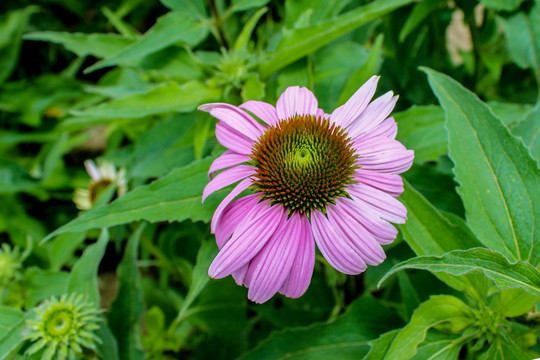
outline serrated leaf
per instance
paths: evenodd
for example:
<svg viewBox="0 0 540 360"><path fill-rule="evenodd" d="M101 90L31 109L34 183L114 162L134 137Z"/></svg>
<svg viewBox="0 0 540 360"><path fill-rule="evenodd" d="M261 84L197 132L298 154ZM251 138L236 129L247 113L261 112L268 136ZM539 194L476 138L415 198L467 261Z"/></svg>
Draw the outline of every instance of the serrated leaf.
<svg viewBox="0 0 540 360"><path fill-rule="evenodd" d="M343 360L361 358L362 354L367 352L369 340L376 338L381 333L396 325L395 320L390 311L375 300L367 297L355 300L349 307L346 313L330 324L316 324L310 327L295 329L287 329L273 334L252 351L239 358L243 360L255 359L260 360L281 359L312 360L333 358Z"/></svg>
<svg viewBox="0 0 540 360"><path fill-rule="evenodd" d="M437 325L444 323L450 323L458 330L462 329L468 324L472 322L470 309L460 300L454 296L444 295L434 296L420 305L415 311L410 321L405 327L401 329L392 342L384 359L387 360L397 360L408 359L416 354L418 346L425 340L428 330Z"/></svg>
<svg viewBox="0 0 540 360"><path fill-rule="evenodd" d="M532 265L524 261L518 261L514 263L510 263L503 255L495 251L483 248L475 248L468 250L457 250L449 252L440 257L434 256L421 256L407 260L394 266L380 281L381 283L398 271L405 269L419 269L428 270L432 272L443 272L454 275L461 275L476 271L481 272L494 281L497 286L502 289L519 287L535 295L540 296L540 272Z"/></svg>
<svg viewBox="0 0 540 360"><path fill-rule="evenodd" d="M179 42L184 43L192 47L196 45L206 37L208 33L208 28L204 23L195 21L183 14L178 12L170 12L158 19L155 25L135 42L114 55L107 58L97 63L85 70L86 73L94 71L105 67L112 66L140 59L146 56Z"/></svg>
<svg viewBox="0 0 540 360"><path fill-rule="evenodd" d="M166 83L151 89L146 94L137 94L117 99L80 111L72 111L72 113L78 117L89 118L102 118L106 119L123 118L137 118L169 112L188 112L192 111L199 105L204 102L216 97L220 94L219 90L211 88L197 81L191 81L181 84L172 82Z"/></svg>
<svg viewBox="0 0 540 360"><path fill-rule="evenodd" d="M398 140L403 143L406 147L415 151L415 162L421 163L429 161L436 161L439 157L447 152L447 135L444 126L444 111L440 106L429 105L425 106L414 106L402 112L397 113L393 115L398 124L399 130L397 137Z"/></svg>
<svg viewBox="0 0 540 360"><path fill-rule="evenodd" d="M223 191L207 200L203 206L201 202L202 191L208 181L207 174L208 169L215 157L198 160L187 166L175 169L168 175L148 185L140 186L122 197L117 199L110 204L92 209L52 233L43 240L45 241L56 235L67 232L79 232L85 229L99 228L137 221L143 219L151 222L164 221L181 221L187 219L195 221L208 221L211 217L215 208L223 196Z"/></svg>
<svg viewBox="0 0 540 360"><path fill-rule="evenodd" d="M91 33L93 34L46 31L36 31L24 35L25 40L43 41L60 44L70 51L81 57L91 55L100 58L110 57L116 54L124 48L134 43L134 40L126 37L114 34L109 34Z"/></svg>
<svg viewBox="0 0 540 360"><path fill-rule="evenodd" d="M119 358L127 360L140 360L144 359L144 352L142 351L141 328L141 318L144 312L144 305L142 295L141 280L141 276L137 265L139 241L145 226L143 222L129 238L125 249L123 258L117 269L119 286L116 298L112 304L108 319L111 330L114 334L118 343Z"/></svg>
<svg viewBox="0 0 540 360"><path fill-rule="evenodd" d="M312 26L293 30L289 32L279 44L276 52L269 54L270 58L259 65L259 71L262 77L268 77L287 65L320 48L326 45L337 38L373 20L381 17L402 6L412 2L412 0L379 0L346 13L335 18Z"/></svg>
<svg viewBox="0 0 540 360"><path fill-rule="evenodd" d="M423 69L428 75L429 83L446 113L446 123L449 139L449 154L455 164L454 173L457 181L460 185L457 190L464 203L468 225L482 243L506 256L513 261L519 259L527 260L536 266L540 261L540 232L534 230L540 227L540 171L522 142L510 134L508 130L484 103L454 80L445 75L429 69Z"/></svg>

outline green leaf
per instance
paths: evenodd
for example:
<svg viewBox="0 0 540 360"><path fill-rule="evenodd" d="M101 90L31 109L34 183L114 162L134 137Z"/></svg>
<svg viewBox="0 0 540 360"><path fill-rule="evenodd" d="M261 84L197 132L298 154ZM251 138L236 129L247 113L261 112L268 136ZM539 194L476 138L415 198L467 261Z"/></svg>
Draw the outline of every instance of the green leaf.
<svg viewBox="0 0 540 360"><path fill-rule="evenodd" d="M73 255L75 251L84 241L86 237L86 233L80 232L82 233L66 233L61 235L56 238L54 242L50 243L47 249L50 266L51 270L59 270Z"/></svg>
<svg viewBox="0 0 540 360"><path fill-rule="evenodd" d="M512 130L512 127L518 123L522 119L526 117L532 110L534 106L530 104L512 103L507 103L492 101L487 103L494 114L508 127Z"/></svg>
<svg viewBox="0 0 540 360"><path fill-rule="evenodd" d="M406 223L399 226L404 239L417 255L441 255L449 251L457 249L465 249L481 245L459 217L446 217L440 212L419 193L406 181L404 181L405 192L400 197L400 199L408 209L408 219ZM477 298L482 298L482 287L478 280L471 276L461 277L455 277L444 274L436 274L440 279L449 285L459 290L475 294Z"/></svg>
<svg viewBox="0 0 540 360"><path fill-rule="evenodd" d="M484 4L486 8L493 9L497 11L513 11L517 9L524 0L480 0L480 2Z"/></svg>
<svg viewBox="0 0 540 360"><path fill-rule="evenodd" d="M234 51L238 51L243 49L247 49L248 44L257 23L262 16L267 12L268 8L266 7L262 7L253 14L243 27L235 42L233 47Z"/></svg>
<svg viewBox="0 0 540 360"><path fill-rule="evenodd" d="M523 68L532 68L536 76L537 84L540 89L540 4L536 0L533 6L527 15L523 12L518 12L510 16L503 21L505 28L506 41L509 54L513 61L519 66ZM538 99L540 102L540 90L538 95Z"/></svg>
<svg viewBox="0 0 540 360"><path fill-rule="evenodd" d="M218 96L221 93L216 89L210 88L203 84L197 81L190 81L180 85L176 83L172 82L165 83L160 86L150 89L146 94L137 94L113 100L81 111L73 109L72 114L83 117L112 119L117 118L137 118L174 111L179 112L188 112L193 111L196 107L202 103Z"/></svg>
<svg viewBox="0 0 540 360"><path fill-rule="evenodd" d="M20 310L5 306L0 305L0 338L4 337L9 331L10 333L10 328L15 325L24 317L24 313Z"/></svg>
<svg viewBox="0 0 540 360"><path fill-rule="evenodd" d="M414 31L422 22L432 12L440 6L441 0L424 0L415 4L412 11L407 18L399 34L399 42L402 43L412 31Z"/></svg>
<svg viewBox="0 0 540 360"><path fill-rule="evenodd" d="M510 134L508 130L484 103L454 80L447 76L425 68L429 82L446 113L446 123L449 139L449 154L455 164L454 172L456 179L460 185L457 190L464 203L468 225L482 243L506 256L511 260L521 259L530 261L534 266L540 262L540 232L534 230L540 226L540 171L524 146L519 140Z"/></svg>
<svg viewBox="0 0 540 360"><path fill-rule="evenodd" d="M25 308L31 308L35 306L40 302L53 296L59 297L64 294L65 294L70 274L66 272L44 270L37 268L29 268L24 275L25 297Z"/></svg>
<svg viewBox="0 0 540 360"><path fill-rule="evenodd" d="M400 330L396 329L386 333L382 335L378 338L370 342L370 346L371 346L370 350L366 356L363 360L384 360L387 353L392 343Z"/></svg>
<svg viewBox="0 0 540 360"><path fill-rule="evenodd" d="M175 11L184 13L194 19L202 20L208 17L207 12L205 6L206 2L203 0L160 0L161 3L170 9Z"/></svg>
<svg viewBox="0 0 540 360"><path fill-rule="evenodd" d="M36 31L24 35L24 40L45 41L60 44L70 51L81 57L91 55L100 58L110 57L116 54L128 46L134 43L134 40L126 37L114 34L107 34L95 33L91 34L47 31Z"/></svg>
<svg viewBox="0 0 540 360"><path fill-rule="evenodd" d="M217 255L217 248L212 241L203 241L200 249L197 255L197 258L195 266L193 270L191 285L177 317L176 322L181 322L186 316L191 305L204 288L210 279L208 275L208 269L215 256Z"/></svg>
<svg viewBox="0 0 540 360"><path fill-rule="evenodd" d="M439 157L447 152L447 135L444 126L444 111L440 106L429 105L425 106L413 106L405 111L397 113L393 115L398 124L399 130L397 137L398 140L403 143L406 147L415 151L415 162L420 163L431 161L436 161Z"/></svg>
<svg viewBox="0 0 540 360"><path fill-rule="evenodd" d="M268 0L232 0L231 7L231 11L241 11L250 9L255 8L259 8L264 6L270 1Z"/></svg>
<svg viewBox="0 0 540 360"><path fill-rule="evenodd" d="M500 291L494 301L492 302L491 307L496 313L499 313L505 317L517 317L525 314L533 309L534 305L540 300L540 296L533 295L520 288L508 288Z"/></svg>
<svg viewBox="0 0 540 360"><path fill-rule="evenodd" d="M514 125L511 129L512 134L516 136L520 136L523 140L525 145L530 149L531 155L537 162L540 160L540 126L538 126L540 117L540 102L538 102L535 108L530 111L523 120Z"/></svg>
<svg viewBox="0 0 540 360"><path fill-rule="evenodd" d="M35 317L35 312L31 310L25 313L19 312L13 309L2 306L0 308L0 325L1 323L0 334L0 360L9 360L14 358L25 339L21 334L23 333L27 326L26 321L31 318ZM6 319L3 319L5 315Z"/></svg>
<svg viewBox="0 0 540 360"><path fill-rule="evenodd" d="M142 351L141 328L141 318L144 312L144 305L142 296L141 279L141 275L137 266L138 250L140 238L145 226L143 222L130 237L127 243L123 258L118 267L117 271L119 286L117 295L115 300L112 304L108 319L111 330L114 334L118 343L119 358L127 360L140 360L144 359L144 352Z"/></svg>
<svg viewBox="0 0 540 360"><path fill-rule="evenodd" d="M241 357L240 360L258 359L256 360L285 359L305 360L310 359L324 359L333 358L342 360L351 359L358 359L368 351L368 341L375 338L381 333L395 326L395 319L391 312L377 301L367 297L363 297L356 300L349 306L347 312L333 322L326 324L316 324L305 328L289 329L274 333L253 350Z"/></svg>
<svg viewBox="0 0 540 360"><path fill-rule="evenodd" d="M379 70L381 62L381 52L384 36L381 32L376 38L368 56L362 66L359 67L349 78L338 99L337 104L338 106L344 104L358 89L364 83L374 74L376 74Z"/></svg>
<svg viewBox="0 0 540 360"><path fill-rule="evenodd" d="M4 83L9 77L17 65L19 57L22 41L22 35L26 28L32 14L36 13L39 8L34 5L9 12L0 17L0 84Z"/></svg>
<svg viewBox="0 0 540 360"><path fill-rule="evenodd" d="M535 295L540 296L540 272L535 267L528 263L520 260L514 263L510 263L503 255L495 251L483 248L475 248L468 250L455 250L447 253L440 257L434 256L421 256L407 260L395 266L381 279L380 284L396 272L401 270L410 268L428 270L432 272L443 272L454 275L461 275L476 271L481 272L494 281L497 286L502 289L519 287Z"/></svg>
<svg viewBox="0 0 540 360"><path fill-rule="evenodd" d="M384 359L387 360L397 360L408 359L416 354L418 346L423 342L429 329L437 325L445 323L449 323L456 333L460 331L472 322L472 315L470 309L460 300L454 296L444 295L432 297L417 308L410 321L405 327L401 329L392 342Z"/></svg>
<svg viewBox="0 0 540 360"><path fill-rule="evenodd" d="M417 354L410 359L412 360L458 360L460 351L465 341L469 339L469 337L443 333L432 329L433 330L428 331L425 341L419 346Z"/></svg>
<svg viewBox="0 0 540 360"><path fill-rule="evenodd" d="M97 242L91 245L86 249L81 257L72 268L67 288L67 293L74 293L85 296L87 301L97 306L100 304L100 296L98 288L98 268L109 241L109 234L107 230L103 229Z"/></svg>
<svg viewBox="0 0 540 360"><path fill-rule="evenodd" d="M198 22L179 12L171 12L159 18L154 26L134 43L126 47L119 52L97 63L85 70L86 73L91 72L106 67L125 63L140 59L176 43L184 43L192 47L196 45L204 39L208 33L208 28L204 23Z"/></svg>
<svg viewBox="0 0 540 360"><path fill-rule="evenodd" d="M312 26L296 29L288 32L278 46L277 51L270 54L270 58L259 65L259 72L263 78L271 75L287 65L307 55L328 44L339 37L371 21L381 17L402 6L412 2L412 0L379 0L346 13L335 18Z"/></svg>
<svg viewBox="0 0 540 360"><path fill-rule="evenodd" d="M486 353L478 357L479 360L529 360L533 357L531 355L524 352L511 340L510 340L505 337L497 337L494 341L490 346Z"/></svg>
<svg viewBox="0 0 540 360"><path fill-rule="evenodd" d="M202 192L208 180L207 171L214 157L197 161L187 166L173 170L170 174L148 185L140 186L127 194L108 205L94 208L53 232L42 241L45 241L56 235L67 232L79 232L88 229L106 227L137 221L143 219L151 222L166 221L181 221L187 219L195 221L208 221L211 217L215 208L224 195L222 190L218 196L212 196L202 205L201 200Z"/></svg>

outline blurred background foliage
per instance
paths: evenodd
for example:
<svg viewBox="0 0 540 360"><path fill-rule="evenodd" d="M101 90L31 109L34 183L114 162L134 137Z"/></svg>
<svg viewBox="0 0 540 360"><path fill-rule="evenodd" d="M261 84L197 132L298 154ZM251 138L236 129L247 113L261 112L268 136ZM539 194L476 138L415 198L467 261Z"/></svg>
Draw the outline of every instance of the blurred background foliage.
<svg viewBox="0 0 540 360"><path fill-rule="evenodd" d="M371 342L381 336L378 347L393 343L397 329L422 317L422 311L444 313L435 306L454 303L468 320L475 311L495 307L492 323L505 328L504 335L493 337L491 325L464 325L457 320L442 326L424 321L413 349L414 359L513 359L530 358L537 347L538 313L529 313L539 298L519 289L499 292L485 276L478 275L482 300L471 298L429 272L401 272L378 288L377 283L392 266L416 255L438 255L462 247L442 246L440 253L417 248L401 236L387 248L388 261L358 277L342 276L318 258L311 286L302 298L294 300L279 296L257 307L246 300L246 290L235 285L233 279L209 280L205 271L217 251L207 223L224 192L201 205L200 198L210 162L222 151L214 136L215 119L195 109L201 103L261 100L273 103L285 88L295 84L312 89L327 113L343 103L373 74L382 74L378 94L391 90L400 95L395 117L399 125L398 139L416 152L415 164L405 177L412 187L407 192L406 205L429 209L415 215L424 216L444 241L449 223L465 232L463 202L455 189L444 113L419 66L428 67L449 75L478 96L513 135L520 137L533 158L539 160L540 3L530 0L426 0L418 2L407 0L285 0L203 0L119 1L22 0L0 2L0 241L3 245L0 258L0 359L23 358L29 343L15 333L22 331L31 309L52 296L76 291L98 301L106 309L96 352L101 359L270 359L363 358L385 358ZM82 163L88 159L125 169L128 194L116 200L118 183L108 184L89 210L79 211L72 200L76 189L89 187L90 179Z"/></svg>

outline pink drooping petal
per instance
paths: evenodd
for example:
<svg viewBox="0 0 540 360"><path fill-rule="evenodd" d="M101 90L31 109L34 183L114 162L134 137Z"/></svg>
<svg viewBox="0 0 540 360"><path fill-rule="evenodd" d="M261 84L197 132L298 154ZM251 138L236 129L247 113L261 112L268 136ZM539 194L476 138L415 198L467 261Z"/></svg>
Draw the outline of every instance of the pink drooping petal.
<svg viewBox="0 0 540 360"><path fill-rule="evenodd" d="M249 161L251 158L249 155L241 154L234 152L230 150L226 150L224 153L214 160L208 171L208 176L211 180L213 178L213 174L217 171Z"/></svg>
<svg viewBox="0 0 540 360"><path fill-rule="evenodd" d="M349 242L351 246L362 258L368 265L379 265L386 257L384 251L376 239L359 223L345 211L341 207L332 205L327 205L328 218L336 233Z"/></svg>
<svg viewBox="0 0 540 360"><path fill-rule="evenodd" d="M359 202L364 205L377 215L383 219L394 223L401 224L405 223L407 216L407 210L405 206L392 196L384 192L365 184L352 184L347 189L347 190L354 200Z"/></svg>
<svg viewBox="0 0 540 360"><path fill-rule="evenodd" d="M244 165L240 165L224 170L208 183L203 191L202 200L204 202L208 196L214 192L232 184L241 180L256 173L256 168L252 166Z"/></svg>
<svg viewBox="0 0 540 360"><path fill-rule="evenodd" d="M351 123L347 129L348 135L353 139L354 139L363 133L380 124L384 120L386 119L393 109L399 96L393 96L393 92L390 91L371 102L358 118L355 122Z"/></svg>
<svg viewBox="0 0 540 360"><path fill-rule="evenodd" d="M298 238L298 249L289 275L278 292L292 298L297 298L304 294L310 283L313 272L315 260L315 244L309 222L306 216L294 214L292 216L298 216L302 229L300 236Z"/></svg>
<svg viewBox="0 0 540 360"><path fill-rule="evenodd" d="M362 169L378 171L384 173L399 174L409 169L412 165L414 158L414 151L408 150L398 141L386 138L379 137L363 141L354 142L354 146L359 157L357 163Z"/></svg>
<svg viewBox="0 0 540 360"><path fill-rule="evenodd" d="M253 145L256 143L236 130L232 128L223 122L218 122L216 125L215 134L217 139L219 143L228 149L240 154L247 155L251 154Z"/></svg>
<svg viewBox="0 0 540 360"><path fill-rule="evenodd" d="M260 252L255 256L251 262L250 267L254 267L250 282L248 294L248 298L257 303L263 303L270 299L282 286L289 275L295 259L299 243L299 239L302 235L303 227L297 216L293 216L282 224L282 229L275 232Z"/></svg>
<svg viewBox="0 0 540 360"><path fill-rule="evenodd" d="M243 110L235 106L224 103L212 103L199 106L199 110L209 112L214 117L225 123L234 129L245 135L255 142L266 129L263 125L260 124L247 113Z"/></svg>
<svg viewBox="0 0 540 360"><path fill-rule="evenodd" d="M320 211L314 210L311 214L311 222L314 240L322 254L331 266L343 273L351 275L359 274L366 270L366 263L358 253L343 239L338 235L329 221Z"/></svg>
<svg viewBox="0 0 540 360"><path fill-rule="evenodd" d="M355 175L354 180L364 184L368 185L385 192L396 198L402 194L404 190L403 180L401 176L396 174L388 174L375 171L366 170L361 168L357 170Z"/></svg>
<svg viewBox="0 0 540 360"><path fill-rule="evenodd" d="M279 120L277 116L276 109L274 106L265 102L252 100L244 103L239 107L252 113L260 119L265 122L270 126L275 126Z"/></svg>
<svg viewBox="0 0 540 360"><path fill-rule="evenodd" d="M311 91L303 87L293 86L286 89L281 95L277 101L276 108L277 115L280 120L284 120L295 116L296 115L316 115L318 110L318 103L316 98Z"/></svg>
<svg viewBox="0 0 540 360"><path fill-rule="evenodd" d="M95 161L90 160L86 160L84 161L84 165L85 167L87 172L90 176L93 181L98 181L101 179L101 175L100 172L94 162Z"/></svg>
<svg viewBox="0 0 540 360"><path fill-rule="evenodd" d="M215 234L216 225L219 220L222 213L229 203L237 196L242 192L251 186L252 182L251 178L248 178L241 181L223 200L216 209L212 218L211 225L211 232Z"/></svg>
<svg viewBox="0 0 540 360"><path fill-rule="evenodd" d="M378 125L364 133L357 136L355 140L357 143L369 140L373 138L381 137L391 139L395 139L397 132L397 124L393 118L389 117Z"/></svg>
<svg viewBox="0 0 540 360"><path fill-rule="evenodd" d="M347 128L352 123L356 121L360 115L366 108L375 93L380 76L373 76L357 90L345 104L335 109L331 116L331 120L337 125L343 128Z"/></svg>
<svg viewBox="0 0 540 360"><path fill-rule="evenodd" d="M231 274L237 284L237 285L241 286L244 284L244 280L246 276L248 269L250 263L247 263L238 269L232 272Z"/></svg>
<svg viewBox="0 0 540 360"><path fill-rule="evenodd" d="M219 249L221 249L230 238L241 222L251 211L255 207L259 200L260 193L248 195L231 202L224 210L216 226L215 232L216 242Z"/></svg>
<svg viewBox="0 0 540 360"><path fill-rule="evenodd" d="M395 239L398 233L397 229L393 225L382 219L375 214L371 212L369 208L364 206L362 203L346 198L340 198L336 200L336 206L345 211L371 234L373 235L380 244L385 245L392 243Z"/></svg>
<svg viewBox="0 0 540 360"><path fill-rule="evenodd" d="M274 233L278 229L286 219L286 214L282 206L269 206L269 201L263 201L255 206L251 213L252 216L248 217L241 222L230 240L224 246L214 259L208 271L210 277L217 278L222 278L229 275L253 259L259 252Z"/></svg>

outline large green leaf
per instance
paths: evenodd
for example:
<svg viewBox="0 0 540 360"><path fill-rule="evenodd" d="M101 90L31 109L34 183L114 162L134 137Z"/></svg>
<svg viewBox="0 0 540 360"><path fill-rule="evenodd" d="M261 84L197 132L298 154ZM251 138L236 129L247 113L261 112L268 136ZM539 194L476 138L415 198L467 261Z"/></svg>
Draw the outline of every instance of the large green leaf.
<svg viewBox="0 0 540 360"><path fill-rule="evenodd" d="M260 360L291 359L299 360L336 358L341 359L359 359L368 349L368 341L375 338L381 333L395 326L394 318L389 310L376 301L370 298L359 298L350 305L346 313L330 324L316 324L307 328L289 329L274 333L256 348L239 359L245 360L254 359Z"/></svg>
<svg viewBox="0 0 540 360"><path fill-rule="evenodd" d="M393 340L384 358L386 360L396 360L409 359L417 353L418 346L425 340L428 330L440 324L448 323L455 332L459 332L473 321L471 311L462 301L455 297L447 295L441 295L432 297L417 308L408 324L400 330Z"/></svg>
<svg viewBox="0 0 540 360"><path fill-rule="evenodd" d="M106 67L137 60L179 42L184 43L190 46L195 46L207 36L208 32L207 26L203 23L192 20L190 17L179 12L170 12L157 20L156 24L133 44L125 48L120 52L101 61L88 68L86 72L94 71Z"/></svg>
<svg viewBox="0 0 540 360"><path fill-rule="evenodd" d="M91 34L47 31L38 31L29 33L24 35L25 40L45 41L63 45L68 50L76 54L80 57L91 55L100 58L109 57L114 55L124 48L132 44L135 40L114 34L105 34L95 33Z"/></svg>
<svg viewBox="0 0 540 360"><path fill-rule="evenodd" d="M532 294L540 296L540 272L535 267L528 263L520 260L515 263L511 263L501 254L495 251L483 248L476 248L467 250L457 250L449 252L440 257L434 256L421 256L407 260L393 267L381 280L382 282L398 271L411 268L428 270L432 272L443 272L455 275L462 275L474 271L482 272L496 283L499 288L513 288L520 287Z"/></svg>
<svg viewBox="0 0 540 360"><path fill-rule="evenodd" d="M414 106L402 112L397 113L393 115L398 124L399 130L397 137L398 140L403 143L406 147L415 151L415 157L414 161L420 163L428 161L436 161L439 157L447 152L447 135L444 126L444 111L438 106L428 105L426 106Z"/></svg>
<svg viewBox="0 0 540 360"><path fill-rule="evenodd" d="M164 221L181 221L186 219L208 221L211 217L215 208L223 196L223 191L216 195L211 196L203 205L201 201L202 192L208 180L207 173L209 167L214 158L207 158L187 166L175 169L168 175L148 185L141 186L132 191L108 205L94 208L53 232L45 240L62 233L69 232L79 232L86 229L106 227L136 221L143 219L151 222Z"/></svg>
<svg viewBox="0 0 540 360"><path fill-rule="evenodd" d="M405 181L404 182L405 190L399 199L406 205L408 212L408 221L404 224L400 225L401 232L405 240L417 255L441 255L449 251L457 249L465 249L480 245L474 236L460 218L454 217L450 218L446 217ZM473 294L479 290L475 279L468 277L459 278L442 274L438 277L448 284L460 290L466 290ZM480 297L482 294L476 294Z"/></svg>
<svg viewBox="0 0 540 360"><path fill-rule="evenodd" d="M172 82L165 83L160 86L150 89L146 94L137 94L117 99L80 111L71 111L74 115L83 117L113 119L114 118L138 118L168 112L188 112L193 111L196 107L202 103L218 96L220 93L217 89L211 88L197 81L190 81L180 85L176 83Z"/></svg>
<svg viewBox="0 0 540 360"><path fill-rule="evenodd" d="M540 262L540 232L534 230L540 228L540 170L521 141L510 134L508 130L484 103L454 80L433 70L425 69L431 86L446 113L446 123L449 139L449 154L455 164L454 173L460 186L457 190L462 198L466 211L467 223L479 240L487 246L502 253L511 260L524 259L536 265Z"/></svg>
<svg viewBox="0 0 540 360"><path fill-rule="evenodd" d="M295 29L285 34L274 53L269 54L269 59L262 62L259 66L259 71L262 77L266 77L271 75L285 66L322 47L328 44L337 38L371 21L381 17L402 6L412 2L412 0L379 0L329 20L307 27Z"/></svg>
<svg viewBox="0 0 540 360"><path fill-rule="evenodd" d="M111 310L108 316L110 327L118 342L119 359L132 360L140 360L144 359L144 352L142 351L141 330L141 320L144 310L141 285L141 277L137 265L139 240L146 224L141 224L137 230L131 235L127 243L123 258L117 269L119 286L117 296L111 306Z"/></svg>

